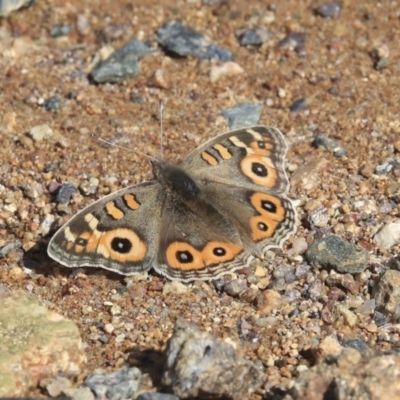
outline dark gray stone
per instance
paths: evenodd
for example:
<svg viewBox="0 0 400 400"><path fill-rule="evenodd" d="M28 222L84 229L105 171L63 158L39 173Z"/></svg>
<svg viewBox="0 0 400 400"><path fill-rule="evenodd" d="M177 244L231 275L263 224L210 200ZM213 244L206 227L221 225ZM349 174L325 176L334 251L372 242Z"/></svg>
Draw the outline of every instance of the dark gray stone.
<svg viewBox="0 0 400 400"><path fill-rule="evenodd" d="M355 274L365 271L368 265L368 252L362 248L356 246L344 241L338 236L333 235L316 241L313 244L309 246L304 255L307 261L314 267L318 269L332 269L340 273L346 273Z"/></svg>
<svg viewBox="0 0 400 400"><path fill-rule="evenodd" d="M151 48L144 43L136 40L132 40L122 47L114 52L111 56L96 66L91 74L94 80L98 83L103 83L107 82L112 83L122 82L136 76L139 72L139 59L152 52Z"/></svg>
<svg viewBox="0 0 400 400"><path fill-rule="evenodd" d="M304 49L306 37L305 33L301 32L291 32L284 38L278 43L278 47L281 48L292 50L296 51L299 54L303 55L304 53Z"/></svg>
<svg viewBox="0 0 400 400"><path fill-rule="evenodd" d="M66 182L58 189L56 196L56 202L62 204L68 204L71 199L72 195L78 192L78 189L71 183Z"/></svg>
<svg viewBox="0 0 400 400"><path fill-rule="evenodd" d="M355 339L349 339L342 343L343 347L354 348L352 349L360 350L364 350L369 348L369 346L362 340L357 338Z"/></svg>
<svg viewBox="0 0 400 400"><path fill-rule="evenodd" d="M167 51L183 57L190 56L201 59L227 61L233 61L233 55L229 50L221 48L209 43L204 37L193 29L182 24L178 21L170 20L160 27L157 32L157 39L160 45Z"/></svg>
<svg viewBox="0 0 400 400"><path fill-rule="evenodd" d="M72 31L72 27L69 25L54 25L50 32L50 36L54 38L65 36L66 36Z"/></svg>
<svg viewBox="0 0 400 400"><path fill-rule="evenodd" d="M346 156L347 152L345 149L344 149L333 140L324 135L320 134L314 136L313 146L318 147L322 147L332 152L335 157L341 157Z"/></svg>
<svg viewBox="0 0 400 400"><path fill-rule="evenodd" d="M295 112L304 111L308 109L308 106L305 98L300 98L292 103L289 107L289 109L291 112Z"/></svg>
<svg viewBox="0 0 400 400"><path fill-rule="evenodd" d="M323 4L316 9L316 13L321 16L325 18L335 18L339 16L341 9L341 8L340 4L333 2L329 3L327 3Z"/></svg>
<svg viewBox="0 0 400 400"><path fill-rule="evenodd" d="M60 109L62 105L62 100L60 96L55 95L50 97L44 101L43 106L47 111L56 111Z"/></svg>
<svg viewBox="0 0 400 400"><path fill-rule="evenodd" d="M238 34L238 38L240 45L245 46L257 46L261 45L267 41L271 38L271 34L265 28L261 27L254 28L250 28L242 31Z"/></svg>
<svg viewBox="0 0 400 400"><path fill-rule="evenodd" d="M241 128L254 126L259 124L259 121L262 109L262 106L260 105L249 103L243 103L235 106L231 108L225 109L221 112L223 116L227 121L230 129L233 130Z"/></svg>

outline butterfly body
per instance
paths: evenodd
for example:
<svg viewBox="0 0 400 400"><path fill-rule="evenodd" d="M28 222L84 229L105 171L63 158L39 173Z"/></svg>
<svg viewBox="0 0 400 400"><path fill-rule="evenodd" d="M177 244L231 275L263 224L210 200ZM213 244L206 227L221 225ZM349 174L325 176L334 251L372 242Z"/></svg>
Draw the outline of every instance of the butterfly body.
<svg viewBox="0 0 400 400"><path fill-rule="evenodd" d="M195 279L213 279L246 265L255 257L261 258L270 247L280 247L285 239L296 229L296 212L292 203L286 196L289 185L284 169L284 161L287 145L280 131L273 127L257 126L226 133L208 141L192 152L179 166L163 160L153 159L152 163L155 180L126 188L97 201L77 214L58 231L49 243L48 253L55 260L69 267L91 266L104 268L126 275L130 275L149 270L152 266L158 272L172 279L187 281Z"/></svg>

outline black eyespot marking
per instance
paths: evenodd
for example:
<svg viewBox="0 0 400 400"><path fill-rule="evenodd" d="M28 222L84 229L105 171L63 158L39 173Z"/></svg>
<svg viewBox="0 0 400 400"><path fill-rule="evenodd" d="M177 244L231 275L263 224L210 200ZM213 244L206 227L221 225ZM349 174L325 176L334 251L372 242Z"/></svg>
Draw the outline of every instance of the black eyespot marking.
<svg viewBox="0 0 400 400"><path fill-rule="evenodd" d="M264 177L268 176L268 171L266 167L262 164L261 163L253 162L251 168L252 172L256 175L260 177Z"/></svg>
<svg viewBox="0 0 400 400"><path fill-rule="evenodd" d="M222 257L226 255L226 250L224 248L220 247L217 247L213 249L213 254L218 257Z"/></svg>
<svg viewBox="0 0 400 400"><path fill-rule="evenodd" d="M112 239L111 243L111 247L113 251L123 254L129 253L131 251L132 247L132 243L129 239L125 238L116 237Z"/></svg>
<svg viewBox="0 0 400 400"><path fill-rule="evenodd" d="M270 201L266 200L262 200L261 203L261 207L268 212L272 213L276 213L277 212L277 208L275 204Z"/></svg>
<svg viewBox="0 0 400 400"><path fill-rule="evenodd" d="M194 261L194 258L192 254L188 251L177 251L176 254L176 259L181 263L190 263Z"/></svg>
<svg viewBox="0 0 400 400"><path fill-rule="evenodd" d="M87 245L88 241L89 240L80 237L75 240L75 245L79 246L83 246L83 247Z"/></svg>
<svg viewBox="0 0 400 400"><path fill-rule="evenodd" d="M267 232L266 231L268 230L268 226L264 223L260 222L257 225L258 229L261 231Z"/></svg>
<svg viewBox="0 0 400 400"><path fill-rule="evenodd" d="M265 149L265 142L263 141L257 141L258 148L263 149Z"/></svg>

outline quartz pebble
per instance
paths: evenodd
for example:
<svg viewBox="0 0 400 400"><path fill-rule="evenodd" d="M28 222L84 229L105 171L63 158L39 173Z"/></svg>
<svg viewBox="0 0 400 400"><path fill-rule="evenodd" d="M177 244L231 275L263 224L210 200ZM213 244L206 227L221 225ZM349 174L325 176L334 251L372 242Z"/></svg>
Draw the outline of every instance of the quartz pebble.
<svg viewBox="0 0 400 400"><path fill-rule="evenodd" d="M377 243L380 248L385 250L389 249L396 244L400 242L400 221L395 221L397 222L392 222L385 225L374 235L374 239L375 243Z"/></svg>

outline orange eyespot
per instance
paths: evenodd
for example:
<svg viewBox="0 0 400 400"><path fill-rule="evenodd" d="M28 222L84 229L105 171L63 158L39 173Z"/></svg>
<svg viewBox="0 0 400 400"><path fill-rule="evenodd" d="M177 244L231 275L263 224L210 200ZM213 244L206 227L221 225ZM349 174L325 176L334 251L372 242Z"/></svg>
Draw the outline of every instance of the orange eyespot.
<svg viewBox="0 0 400 400"><path fill-rule="evenodd" d="M266 216L258 215L250 218L250 223L252 239L255 241L259 241L268 238L272 237L274 233L279 222L272 219Z"/></svg>
<svg viewBox="0 0 400 400"><path fill-rule="evenodd" d="M247 177L254 183L264 187L271 188L275 186L277 179L277 173L270 159L254 154L250 154L242 159L240 166L242 173Z"/></svg>

